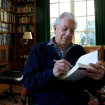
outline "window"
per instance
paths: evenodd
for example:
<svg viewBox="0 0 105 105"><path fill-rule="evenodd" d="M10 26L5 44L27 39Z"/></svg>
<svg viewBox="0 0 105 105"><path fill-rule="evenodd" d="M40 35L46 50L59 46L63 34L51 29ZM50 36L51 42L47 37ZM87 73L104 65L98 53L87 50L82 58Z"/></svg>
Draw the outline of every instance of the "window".
<svg viewBox="0 0 105 105"><path fill-rule="evenodd" d="M54 35L53 26L53 24L57 16L59 16L61 13L67 11L65 12L70 12L74 15L76 19L78 24L76 29L75 32L74 39L74 43L84 45L95 45L95 20L94 5L94 0L50 0L50 23L51 39Z"/></svg>

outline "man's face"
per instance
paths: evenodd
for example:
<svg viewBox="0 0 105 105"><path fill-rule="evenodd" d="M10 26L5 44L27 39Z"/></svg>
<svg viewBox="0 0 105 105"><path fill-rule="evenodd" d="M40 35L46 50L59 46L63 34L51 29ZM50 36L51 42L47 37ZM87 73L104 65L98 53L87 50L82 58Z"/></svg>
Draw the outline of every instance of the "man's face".
<svg viewBox="0 0 105 105"><path fill-rule="evenodd" d="M75 25L75 21L65 18L64 19L63 17L62 22L59 22L61 23L56 26L55 24L54 28L55 38L55 42L59 45L63 47L68 47L72 41L74 35Z"/></svg>

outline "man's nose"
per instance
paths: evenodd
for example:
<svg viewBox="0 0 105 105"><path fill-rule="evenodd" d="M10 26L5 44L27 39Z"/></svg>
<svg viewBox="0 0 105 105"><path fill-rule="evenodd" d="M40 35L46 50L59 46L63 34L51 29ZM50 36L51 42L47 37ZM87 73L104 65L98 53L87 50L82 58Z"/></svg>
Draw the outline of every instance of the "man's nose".
<svg viewBox="0 0 105 105"><path fill-rule="evenodd" d="M68 36L71 35L71 32L69 28L66 32L67 37Z"/></svg>

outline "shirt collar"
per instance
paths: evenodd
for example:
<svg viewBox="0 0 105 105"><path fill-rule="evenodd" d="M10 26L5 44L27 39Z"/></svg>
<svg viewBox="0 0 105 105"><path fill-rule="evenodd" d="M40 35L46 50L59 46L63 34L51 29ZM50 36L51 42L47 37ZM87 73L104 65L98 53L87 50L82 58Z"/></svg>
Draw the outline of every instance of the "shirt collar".
<svg viewBox="0 0 105 105"><path fill-rule="evenodd" d="M47 45L55 45L53 40L54 40L55 37L53 37L49 42Z"/></svg>
<svg viewBox="0 0 105 105"><path fill-rule="evenodd" d="M47 45L55 45L54 42L54 38L56 37L53 37L49 42ZM75 45L71 42L70 46L67 48L71 47L70 48L74 47Z"/></svg>

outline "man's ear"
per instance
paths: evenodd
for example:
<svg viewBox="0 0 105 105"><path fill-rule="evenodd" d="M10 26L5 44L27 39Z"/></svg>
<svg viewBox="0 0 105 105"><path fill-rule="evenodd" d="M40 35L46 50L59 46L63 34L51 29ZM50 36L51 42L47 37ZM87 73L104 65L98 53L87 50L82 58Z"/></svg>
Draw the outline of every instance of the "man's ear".
<svg viewBox="0 0 105 105"><path fill-rule="evenodd" d="M56 25L54 25L53 29L54 27L54 32L56 35Z"/></svg>

